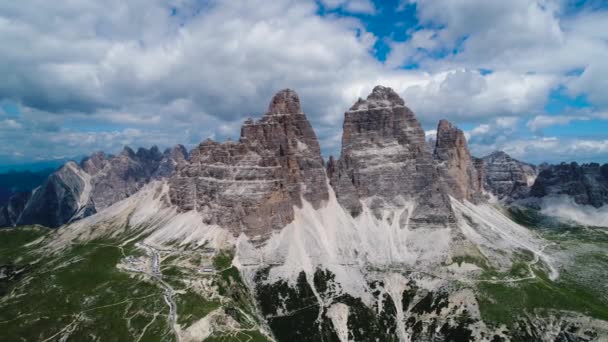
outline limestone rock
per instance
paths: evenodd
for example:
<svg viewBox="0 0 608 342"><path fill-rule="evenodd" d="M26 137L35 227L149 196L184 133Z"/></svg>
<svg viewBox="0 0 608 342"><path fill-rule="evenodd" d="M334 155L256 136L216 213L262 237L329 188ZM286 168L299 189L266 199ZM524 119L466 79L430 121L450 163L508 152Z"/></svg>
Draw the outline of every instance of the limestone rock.
<svg viewBox="0 0 608 342"><path fill-rule="evenodd" d="M532 165L522 162L511 157L503 151L497 151L483 158L485 177L485 185L486 189L499 199L508 201L521 198L526 197L537 175L537 169Z"/></svg>
<svg viewBox="0 0 608 342"><path fill-rule="evenodd" d="M455 198L461 200L477 201L481 199L482 195L482 183L475 167L471 156L468 149L466 138L463 132L446 120L441 120L438 125L436 142L434 153L434 158L438 163L439 168L441 175L446 181L449 187L451 195Z"/></svg>
<svg viewBox="0 0 608 342"><path fill-rule="evenodd" d="M358 215L362 209L362 201L379 215L383 208L402 207L409 202L415 202L414 208L409 220L412 224L437 224L444 225L455 220L445 185L441 180L430 150L425 140L425 133L411 110L404 105L404 101L389 87L376 86L366 100L360 99L345 113L343 130L341 156L332 172L331 183L336 193L339 203L354 215Z"/></svg>
<svg viewBox="0 0 608 342"><path fill-rule="evenodd" d="M273 229L280 229L293 220L293 207L302 205L302 198L317 208L328 198L327 180L317 137L301 108L298 96L294 91L288 89L278 92L271 100L268 111L258 122L250 119L243 124L239 141L220 143L209 140L202 143L192 151L188 162L184 164L170 180L170 195L172 202L182 210L196 210L202 213L207 224L215 224L230 229L236 236L242 232L251 237L263 237L271 233Z"/></svg>
<svg viewBox="0 0 608 342"><path fill-rule="evenodd" d="M597 163L593 163L580 165L576 163L563 163L558 165L544 165L543 169L539 174L530 191L530 195L534 197L539 197L563 195L567 195L573 198L576 203L583 205L591 205L598 208L604 205L608 204L608 164L601 165Z"/></svg>

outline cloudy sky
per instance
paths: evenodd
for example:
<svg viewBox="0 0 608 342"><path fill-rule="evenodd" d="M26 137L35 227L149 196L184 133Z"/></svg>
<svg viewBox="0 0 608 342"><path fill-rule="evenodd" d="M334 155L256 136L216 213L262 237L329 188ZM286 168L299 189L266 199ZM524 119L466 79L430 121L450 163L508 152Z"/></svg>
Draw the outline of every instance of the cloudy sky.
<svg viewBox="0 0 608 342"><path fill-rule="evenodd" d="M191 0L70 0L66 1L24 0L0 1L0 165L77 156L100 150L117 153L124 145L167 147L181 142L190 148L204 139L237 138L243 119L263 115L273 92L288 87L297 91L320 139L325 156L338 152L343 114L357 98L366 96L376 83L392 87L400 93L430 135L440 118L446 118L466 130L473 153L480 156L499 148L527 162L608 161L608 5L605 1L553 0L403 0L383 1L361 0L281 0L213 1Z"/></svg>

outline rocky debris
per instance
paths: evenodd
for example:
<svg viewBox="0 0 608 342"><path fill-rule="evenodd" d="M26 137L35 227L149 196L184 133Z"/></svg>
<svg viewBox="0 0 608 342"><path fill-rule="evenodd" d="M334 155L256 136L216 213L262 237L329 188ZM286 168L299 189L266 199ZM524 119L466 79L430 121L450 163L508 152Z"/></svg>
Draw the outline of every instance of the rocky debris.
<svg viewBox="0 0 608 342"><path fill-rule="evenodd" d="M535 166L522 162L511 157L503 151L497 151L483 158L483 167L485 175L485 188L500 200L504 200L508 201L521 198L526 197L537 175L537 170Z"/></svg>
<svg viewBox="0 0 608 342"><path fill-rule="evenodd" d="M591 205L598 208L604 205L608 204L608 164L601 165L597 163L593 163L580 165L575 163L564 163L557 165L544 165L535 182L530 191L530 196L539 197L563 195L567 195L573 198L576 203L583 205Z"/></svg>
<svg viewBox="0 0 608 342"><path fill-rule="evenodd" d="M230 229L235 236L243 232L250 237L263 237L271 233L273 229L280 229L292 221L294 216L293 207L302 205L301 199L310 202L316 209L328 198L327 179L316 135L301 108L299 98L293 90L286 89L277 93L271 101L267 112L258 122L250 119L243 124L239 141L220 143L210 140L205 141L192 151L188 162L181 166L170 180L170 195L172 202L182 210L196 210L202 213L205 223L218 225Z"/></svg>
<svg viewBox="0 0 608 342"><path fill-rule="evenodd" d="M65 223L91 215L133 194L152 179L168 177L179 164L183 164L188 156L183 146L179 145L161 154L156 146L149 149L141 148L136 152L127 147L117 156L107 155L102 152L97 152L86 158L79 164L72 161L67 163L57 171L49 176L43 184L26 195L22 194L13 197L8 205L0 210L0 226L10 226L32 224L39 224L51 227L58 227Z"/></svg>
<svg viewBox="0 0 608 342"><path fill-rule="evenodd" d="M482 198L482 182L468 149L466 138L462 130L459 129L446 120L440 120L438 125L436 142L433 157L437 161L441 175L448 185L451 195L458 200L467 200L476 202Z"/></svg>
<svg viewBox="0 0 608 342"><path fill-rule="evenodd" d="M436 224L443 225L455 221L446 187L441 179L426 141L424 132L411 110L405 106L403 101L391 88L376 86L366 100L360 99L346 112L343 127L342 146L340 159L332 166L331 181L339 203L355 216L362 211L362 200L379 216L383 208L404 207L407 202L413 201L415 205L412 213L405 213L412 224Z"/></svg>

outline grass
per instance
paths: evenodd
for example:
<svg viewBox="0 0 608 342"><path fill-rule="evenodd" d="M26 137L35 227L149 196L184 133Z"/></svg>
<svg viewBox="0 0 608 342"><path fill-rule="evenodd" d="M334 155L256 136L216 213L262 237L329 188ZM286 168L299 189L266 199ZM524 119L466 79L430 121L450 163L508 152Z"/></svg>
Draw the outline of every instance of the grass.
<svg viewBox="0 0 608 342"><path fill-rule="evenodd" d="M537 278L515 283L482 283L478 284L479 293L478 298L481 313L484 321L511 326L517 318L522 316L522 313L545 313L549 310L562 310L579 312L603 320L608 320L608 304L600 302L594 294L574 283L566 281L554 282L550 280L539 270L534 270Z"/></svg>
<svg viewBox="0 0 608 342"><path fill-rule="evenodd" d="M191 325L195 322L204 317L222 305L216 301L209 301L198 294L191 291L187 291L176 295L176 302L178 309L178 323L183 327L187 327Z"/></svg>
<svg viewBox="0 0 608 342"><path fill-rule="evenodd" d="M122 257L120 249L111 245L113 241L99 240L85 245L78 245L58 256L48 256L25 277L9 289L16 296L4 296L0 302L0 322L0 339L9 341L22 339L29 340L43 340L52 336L73 322L75 326L70 339L77 340L90 340L90 335L103 336L105 340L135 340L158 311L161 315L148 328L149 336L146 341L159 340L153 336L161 336L168 332L165 315L167 310L166 304L162 299L162 290L151 283L137 279L117 269L116 265Z"/></svg>
<svg viewBox="0 0 608 342"><path fill-rule="evenodd" d="M52 232L52 230L48 228L40 226L23 226L21 227L0 229L0 265L11 263L22 263L27 262L34 258L34 257L28 254L35 248L28 248L25 245L34 241Z"/></svg>

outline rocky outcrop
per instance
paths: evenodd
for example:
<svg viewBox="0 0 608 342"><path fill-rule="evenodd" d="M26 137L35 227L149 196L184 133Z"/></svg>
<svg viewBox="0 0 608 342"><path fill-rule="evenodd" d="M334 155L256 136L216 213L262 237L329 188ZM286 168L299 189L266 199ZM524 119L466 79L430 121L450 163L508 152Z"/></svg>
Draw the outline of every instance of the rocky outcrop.
<svg viewBox="0 0 608 342"><path fill-rule="evenodd" d="M345 113L343 131L341 155L332 172L331 182L340 204L356 216L362 211L362 201L379 216L383 208L405 207L407 203L414 203L412 211L404 213L403 221L409 220L414 226L420 224L435 224L444 225L454 220L446 188L441 179L426 141L424 131L411 110L404 105L404 101L389 87L376 86L366 100L360 99Z"/></svg>
<svg viewBox="0 0 608 342"><path fill-rule="evenodd" d="M19 217L31 195L31 192L19 192L12 195L9 200L4 206L0 207L0 227L5 227L14 226L18 220Z"/></svg>
<svg viewBox="0 0 608 342"><path fill-rule="evenodd" d="M183 146L179 145L172 149L168 149L161 154L156 146L149 149L141 148L136 152L127 147L117 156L107 155L102 152L97 152L86 158L79 164L72 161L67 163L57 171L49 176L43 184L26 195L13 196L10 203L0 210L0 226L8 226L34 224L44 225L50 227L57 227L65 223L91 215L131 195L152 179L164 178L172 174L177 166L184 163L188 155Z"/></svg>
<svg viewBox="0 0 608 342"><path fill-rule="evenodd" d="M170 180L170 200L182 210L197 210L202 214L206 223L227 228L235 235L244 233L250 237L263 237L291 222L294 217L293 206L302 206L303 199L317 209L328 197L325 171L318 141L312 127L301 109L299 98L293 90L285 89L276 94L271 101L267 112L258 122L250 119L243 124L239 141L220 143L209 140L202 143L192 151L188 162L184 164Z"/></svg>
<svg viewBox="0 0 608 342"><path fill-rule="evenodd" d="M441 176L446 180L451 195L458 200L467 200L476 202L482 198L482 183L468 149L466 138L462 130L459 129L446 120L441 120L438 125L437 134L433 158L437 161Z"/></svg>
<svg viewBox="0 0 608 342"><path fill-rule="evenodd" d="M537 175L537 169L532 165L516 160L500 150L482 158L485 176L485 188L500 200L511 200L526 197Z"/></svg>
<svg viewBox="0 0 608 342"><path fill-rule="evenodd" d="M575 202L582 205L590 205L598 208L604 205L608 204L608 164L601 165L597 163L593 163L580 165L576 163L563 163L558 165L545 165L531 188L530 195L536 197L567 195L574 199Z"/></svg>
<svg viewBox="0 0 608 342"><path fill-rule="evenodd" d="M24 207L16 222L17 225L41 224L50 227L57 227L69 221L81 209L85 210L89 198L86 193L90 186L88 176L75 162L71 161L50 176L42 185L33 191L31 197L27 202Z"/></svg>
<svg viewBox="0 0 608 342"><path fill-rule="evenodd" d="M185 164L188 158L188 153L186 149L183 145L176 145L175 147L168 149L164 150L163 156L157 168L153 173L152 177L155 179L160 179L169 177L173 174L176 169Z"/></svg>

